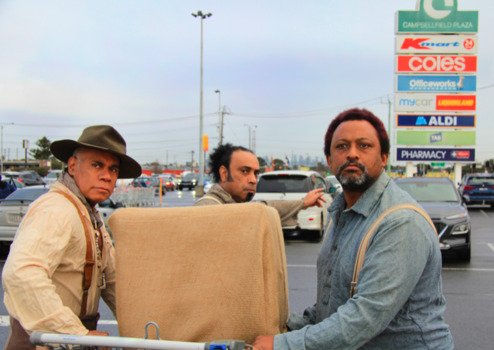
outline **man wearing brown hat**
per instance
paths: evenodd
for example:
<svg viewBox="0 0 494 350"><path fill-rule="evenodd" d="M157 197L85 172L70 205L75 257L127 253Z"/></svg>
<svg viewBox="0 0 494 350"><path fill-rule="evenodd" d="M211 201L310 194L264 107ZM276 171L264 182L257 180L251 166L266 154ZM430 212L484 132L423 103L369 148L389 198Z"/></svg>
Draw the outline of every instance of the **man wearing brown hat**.
<svg viewBox="0 0 494 350"><path fill-rule="evenodd" d="M62 140L53 142L50 147L53 155L67 165L62 175L49 191L32 203L19 227L3 270L2 281L5 293L4 302L11 317L11 332L5 349L36 349L29 343L28 334L35 330L53 333L85 335L109 335L96 330L100 295L115 315L115 273L114 250L110 237L96 208L96 204L110 198L118 178L133 178L141 175L141 167L136 161L126 155L126 142L112 126L100 125L85 128L78 141Z"/></svg>

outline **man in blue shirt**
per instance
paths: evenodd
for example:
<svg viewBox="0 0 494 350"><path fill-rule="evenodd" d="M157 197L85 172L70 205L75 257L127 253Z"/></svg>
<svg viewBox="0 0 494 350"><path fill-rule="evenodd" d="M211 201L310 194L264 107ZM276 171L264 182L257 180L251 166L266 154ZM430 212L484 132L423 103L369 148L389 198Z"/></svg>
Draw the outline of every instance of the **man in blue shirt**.
<svg viewBox="0 0 494 350"><path fill-rule="evenodd" d="M5 198L17 189L17 188L8 182L2 180L2 177L0 173L0 200Z"/></svg>
<svg viewBox="0 0 494 350"><path fill-rule="evenodd" d="M401 204L418 205L407 193L399 189L383 171L389 156L389 139L382 121L368 111L355 108L341 113L330 124L326 134L324 151L331 171L335 173L343 188L343 193L336 197L329 209L331 222L317 261L317 300L315 305L306 309L303 315L292 314L288 322L290 332L273 336L259 336L253 345L256 350L279 349L437 349L451 350L454 346L448 325L444 322L445 300L442 292L441 275L441 256L436 232L424 216L412 209L401 209L388 214L379 223L369 243L354 294L350 296L350 291L355 262L361 241L374 222L387 210Z"/></svg>

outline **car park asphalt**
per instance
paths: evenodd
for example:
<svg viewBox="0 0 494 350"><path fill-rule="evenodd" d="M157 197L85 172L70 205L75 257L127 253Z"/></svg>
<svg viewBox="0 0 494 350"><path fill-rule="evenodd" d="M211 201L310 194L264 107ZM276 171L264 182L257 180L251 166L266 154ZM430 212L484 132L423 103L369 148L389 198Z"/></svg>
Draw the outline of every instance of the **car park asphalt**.
<svg viewBox="0 0 494 350"><path fill-rule="evenodd" d="M494 248L494 211L485 206L471 206L469 210L472 221L472 257L470 263L463 263L458 261L455 256L444 255L443 262L443 289L447 302L447 309L445 315L446 322L450 325L455 343L455 349L492 349L494 342L494 334L491 329L494 322ZM316 261L322 242L302 235L285 239L285 247L287 260L290 306L290 312L300 312L315 302L316 292ZM196 198L194 191L184 190L165 193L160 206L159 197L155 197L154 207L168 207L191 206ZM115 319L102 300L100 306L101 317L98 329L109 332L111 335L118 336L118 329ZM9 332L8 314L2 302L0 308L0 348L4 347ZM3 267L3 262L0 262L0 267ZM3 301L3 289L1 297Z"/></svg>

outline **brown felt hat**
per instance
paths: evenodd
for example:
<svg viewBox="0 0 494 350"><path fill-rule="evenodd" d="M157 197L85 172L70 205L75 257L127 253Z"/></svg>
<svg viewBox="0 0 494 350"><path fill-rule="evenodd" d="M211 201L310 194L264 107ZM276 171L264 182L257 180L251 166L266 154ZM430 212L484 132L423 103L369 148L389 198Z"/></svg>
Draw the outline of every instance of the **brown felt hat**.
<svg viewBox="0 0 494 350"><path fill-rule="evenodd" d="M69 158L73 155L74 150L79 147L86 147L110 152L118 156L120 160L119 173L118 178L134 178L140 176L142 171L141 166L133 159L126 155L126 143L122 136L112 127L107 125L98 125L85 128L77 141L67 139L51 142L50 149L53 155L62 162L67 163Z"/></svg>

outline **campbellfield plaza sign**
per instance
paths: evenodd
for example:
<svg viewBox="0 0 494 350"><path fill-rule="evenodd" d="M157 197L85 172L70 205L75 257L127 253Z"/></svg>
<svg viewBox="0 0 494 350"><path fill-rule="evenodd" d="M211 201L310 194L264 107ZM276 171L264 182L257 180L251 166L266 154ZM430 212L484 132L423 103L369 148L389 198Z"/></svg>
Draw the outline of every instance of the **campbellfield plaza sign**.
<svg viewBox="0 0 494 350"><path fill-rule="evenodd" d="M397 11L396 30L397 33L474 33L478 32L478 11L458 11L458 0L420 0L418 4L419 8L415 11Z"/></svg>

